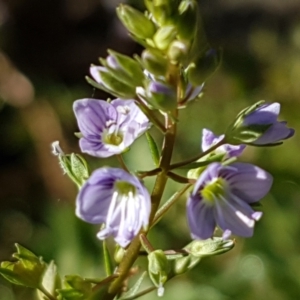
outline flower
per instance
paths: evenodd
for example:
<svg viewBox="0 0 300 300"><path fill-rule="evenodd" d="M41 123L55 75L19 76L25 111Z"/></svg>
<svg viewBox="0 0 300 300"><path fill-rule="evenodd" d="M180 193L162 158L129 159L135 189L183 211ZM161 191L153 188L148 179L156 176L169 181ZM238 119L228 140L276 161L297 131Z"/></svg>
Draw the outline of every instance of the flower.
<svg viewBox="0 0 300 300"><path fill-rule="evenodd" d="M134 141L137 138L147 130L150 126L149 120L145 115L138 107L133 100L127 100L115 99L109 103L103 100L87 99L82 99L74 102L73 107L77 120L79 128L83 137L80 138L79 144L82 151L96 157L108 157L117 154L119 154L126 150Z"/></svg>
<svg viewBox="0 0 300 300"><path fill-rule="evenodd" d="M264 102L261 101L245 109L239 114L234 122L227 131L226 135L226 139L229 143L236 144L246 144L262 146L263 145L278 145L284 140L293 136L294 134L294 129L288 128L286 125L287 123L283 121L279 122L277 120L280 110L280 103L270 103L261 104Z"/></svg>
<svg viewBox="0 0 300 300"><path fill-rule="evenodd" d="M207 168L199 177L189 198L187 204L187 215L192 237L196 239L206 239L211 237L217 224L224 232L222 237L227 238L231 233L240 236L248 237L252 236L255 222L261 218L263 212L256 212L251 207L252 204L258 201L267 194L270 189L272 182L272 177L270 174L256 166L245 163L234 163L228 166L224 166L219 163L212 163Z"/></svg>
<svg viewBox="0 0 300 300"><path fill-rule="evenodd" d="M185 92L185 98L186 102L192 101L193 100L199 97L202 95L204 87L205 84L203 83L194 87L189 83L188 82Z"/></svg>
<svg viewBox="0 0 300 300"><path fill-rule="evenodd" d="M116 242L123 247L126 247L142 228L146 229L148 225L151 208L151 203L150 196L147 190L142 184L137 177L133 176L121 169L108 167L99 169L93 172L89 179L85 183L80 190L76 200L76 215L83 220L89 223L96 224L105 223L105 228L98 232L97 237L102 240L109 236L113 236Z"/></svg>
<svg viewBox="0 0 300 300"><path fill-rule="evenodd" d="M252 143L258 145L262 145L278 143L282 140L292 137L294 134L294 129L288 128L286 125L287 123L283 121L281 122L277 121L278 116L280 112L280 103L274 103L268 104L266 103L257 108L257 109L245 117L243 124L245 127L253 125L261 125L270 124L270 126L257 140Z"/></svg>
<svg viewBox="0 0 300 300"><path fill-rule="evenodd" d="M216 136L213 132L209 130L204 128L202 131L202 143L201 148L202 146L202 151L206 151L214 145L221 141L225 136L225 135ZM244 145L239 145L223 144L214 151L215 153L220 154L226 154L226 158L234 157L238 156L242 153L246 146Z"/></svg>

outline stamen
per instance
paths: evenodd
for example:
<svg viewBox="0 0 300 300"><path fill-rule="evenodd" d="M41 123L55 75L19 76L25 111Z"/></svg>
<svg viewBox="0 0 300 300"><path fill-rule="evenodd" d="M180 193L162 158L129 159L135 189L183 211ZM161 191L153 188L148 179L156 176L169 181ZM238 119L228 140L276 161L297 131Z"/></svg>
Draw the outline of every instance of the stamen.
<svg viewBox="0 0 300 300"><path fill-rule="evenodd" d="M125 115L128 115L130 112L130 107L128 106L118 106L116 109L118 113Z"/></svg>

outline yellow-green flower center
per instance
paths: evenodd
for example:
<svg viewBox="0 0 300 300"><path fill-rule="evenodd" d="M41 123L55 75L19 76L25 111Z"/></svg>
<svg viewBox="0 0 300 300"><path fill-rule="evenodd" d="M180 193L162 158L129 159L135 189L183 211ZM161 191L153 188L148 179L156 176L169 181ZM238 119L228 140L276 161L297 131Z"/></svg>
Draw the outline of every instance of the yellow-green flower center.
<svg viewBox="0 0 300 300"><path fill-rule="evenodd" d="M209 204L214 204L215 200L219 198L224 196L226 191L226 182L225 180L221 178L217 178L216 180L212 181L205 186L200 192L200 193L202 196L204 201Z"/></svg>
<svg viewBox="0 0 300 300"><path fill-rule="evenodd" d="M123 134L119 132L120 133L116 133L108 134L104 137L104 141L106 144L110 144L116 146L120 145L122 143L123 139Z"/></svg>
<svg viewBox="0 0 300 300"><path fill-rule="evenodd" d="M115 183L115 187L119 194L128 196L129 195L135 195L136 191L136 187L128 182L126 181L116 181Z"/></svg>

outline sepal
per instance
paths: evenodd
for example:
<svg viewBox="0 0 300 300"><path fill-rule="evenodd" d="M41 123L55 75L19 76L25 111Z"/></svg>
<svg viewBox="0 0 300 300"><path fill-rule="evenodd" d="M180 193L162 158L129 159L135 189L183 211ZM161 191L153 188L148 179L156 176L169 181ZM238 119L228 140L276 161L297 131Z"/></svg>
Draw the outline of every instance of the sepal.
<svg viewBox="0 0 300 300"><path fill-rule="evenodd" d="M87 163L83 157L78 154L73 153L69 154L65 154L61 149L58 141L56 141L52 143L53 152L52 150L52 153L57 156L58 156L60 166L61 166L65 174L67 174L72 181L80 188L88 178L89 176L88 166Z"/></svg>
<svg viewBox="0 0 300 300"><path fill-rule="evenodd" d="M197 2L193 0L184 0L180 3L179 8L179 14L176 26L177 28L179 38L185 40L189 40L193 39L196 33L197 23L197 17L198 13L197 11L198 7L197 6Z"/></svg>
<svg viewBox="0 0 300 300"><path fill-rule="evenodd" d="M207 80L216 70L220 64L221 60L221 54L220 50L210 49L203 53L205 54L199 56L194 62L190 64L187 70L187 73L189 81L191 82L193 86L197 86L201 84Z"/></svg>
<svg viewBox="0 0 300 300"><path fill-rule="evenodd" d="M87 77L87 81L95 87L103 90L117 97L119 97L123 99L131 99L135 97L135 87L134 85L130 85L126 83L119 79L118 78L116 74L109 71L110 70L104 67L91 65L93 66L90 67L90 72L92 76L95 80L97 84L94 84L92 80Z"/></svg>
<svg viewBox="0 0 300 300"><path fill-rule="evenodd" d="M150 20L141 12L128 5L121 4L116 8L117 14L120 20L130 33L137 37L138 38L145 39L152 38L156 30L155 24Z"/></svg>
<svg viewBox="0 0 300 300"><path fill-rule="evenodd" d="M59 293L58 300L78 300L89 299L92 295L92 283L91 283L77 275L67 275L64 280L64 284L65 288L56 290Z"/></svg>
<svg viewBox="0 0 300 300"><path fill-rule="evenodd" d="M145 4L147 8L151 13L154 20L158 25L162 26L172 24L174 24L178 15L178 8L180 1L181 0L144 0Z"/></svg>
<svg viewBox="0 0 300 300"><path fill-rule="evenodd" d="M245 121L250 114L253 113L260 107L264 104L264 101L258 101L258 102L242 110L236 117L234 121L228 128L225 134L225 138L227 142L234 145L245 144L251 144L261 137L273 124L270 121L270 124L245 124Z"/></svg>
<svg viewBox="0 0 300 300"><path fill-rule="evenodd" d="M175 38L177 33L176 28L173 26L165 26L158 29L153 38L155 45L158 49L163 51L168 49L168 48L171 43Z"/></svg>
<svg viewBox="0 0 300 300"><path fill-rule="evenodd" d="M157 109L167 112L173 111L177 106L177 97L175 89L171 86L161 82L157 81L149 81L146 91L147 98L150 105Z"/></svg>
<svg viewBox="0 0 300 300"><path fill-rule="evenodd" d="M143 71L139 63L135 60L125 55L119 53L112 50L108 50L109 56L105 59L101 59L102 64L104 65L111 74L113 76L117 79L130 86L134 87L139 86L143 84L144 76Z"/></svg>
<svg viewBox="0 0 300 300"><path fill-rule="evenodd" d="M163 76L167 73L168 67L168 62L166 58L157 50L153 49L146 49L148 50L144 50L141 57L144 68L152 74L156 76Z"/></svg>
<svg viewBox="0 0 300 300"><path fill-rule="evenodd" d="M158 296L162 296L164 290L163 286L167 280L168 279L168 275L171 269L171 266L166 256L162 250L156 250L148 254L148 270L149 276L154 285L158 288Z"/></svg>

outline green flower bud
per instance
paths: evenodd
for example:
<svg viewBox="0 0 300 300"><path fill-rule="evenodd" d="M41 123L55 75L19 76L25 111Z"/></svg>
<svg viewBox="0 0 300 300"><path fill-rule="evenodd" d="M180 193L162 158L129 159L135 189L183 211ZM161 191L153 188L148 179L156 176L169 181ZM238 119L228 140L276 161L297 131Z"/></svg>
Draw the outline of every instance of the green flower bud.
<svg viewBox="0 0 300 300"><path fill-rule="evenodd" d="M145 4L147 8L151 13L156 23L160 25L161 26L173 24L177 21L176 20L178 13L178 8L180 1L181 0L144 0Z"/></svg>
<svg viewBox="0 0 300 300"><path fill-rule="evenodd" d="M152 106L165 112L170 112L177 108L177 101L176 92L174 88L168 85L161 82L155 81L150 81L148 85L146 93L148 101Z"/></svg>
<svg viewBox="0 0 300 300"><path fill-rule="evenodd" d="M96 81L99 86L94 86L101 89L118 97L125 99L131 99L135 97L135 86L131 84L130 85L121 81L118 77L116 72L110 72L110 70L104 67L98 66L91 66L90 68L90 72L93 77ZM101 61L104 62L104 60Z"/></svg>
<svg viewBox="0 0 300 300"><path fill-rule="evenodd" d="M102 59L100 60L105 68L106 67L109 72L116 78L126 84L133 87L140 86L143 84L144 76L143 71L139 63L135 60L125 55L116 52L108 49L109 56L105 59L107 60Z"/></svg>
<svg viewBox="0 0 300 300"><path fill-rule="evenodd" d="M119 264L123 259L124 256L126 252L126 250L118 245L117 245L114 252L114 258L115 262Z"/></svg>
<svg viewBox="0 0 300 300"><path fill-rule="evenodd" d="M153 283L159 290L158 289L159 296L162 296L163 292L163 286L166 281L167 281L168 277L168 273L170 272L171 268L170 264L166 256L162 250L156 250L148 254L148 270L150 278Z"/></svg>
<svg viewBox="0 0 300 300"><path fill-rule="evenodd" d="M168 68L168 63L167 59L158 51L153 49L151 50L144 50L141 57L144 67L152 74L158 76L162 75L163 77L166 73Z"/></svg>
<svg viewBox="0 0 300 300"><path fill-rule="evenodd" d="M190 46L188 44L181 41L176 40L174 41L173 41L169 47L168 52L168 56L171 62L174 63L184 62L188 55Z"/></svg>
<svg viewBox="0 0 300 300"><path fill-rule="evenodd" d="M83 184L88 178L89 176L88 167L86 162L83 157L78 154L74 154L74 153L66 155L61 149L58 141L56 141L52 143L53 152L52 150L52 153L57 156L58 156L59 162L63 170L76 185L80 188Z"/></svg>
<svg viewBox="0 0 300 300"><path fill-rule="evenodd" d="M213 237L213 238L205 240L195 240L193 241L185 247L184 248L186 251L195 257L204 257L216 255L224 253L230 250L234 247L234 241L232 240L224 240L223 238L219 237Z"/></svg>
<svg viewBox="0 0 300 300"><path fill-rule="evenodd" d="M161 50L166 50L169 46L171 42L175 39L176 35L177 32L175 27L173 26L164 26L166 27L161 27L155 34L153 38L153 40L157 48Z"/></svg>
<svg viewBox="0 0 300 300"><path fill-rule="evenodd" d="M206 51L204 55L200 56L197 60L188 67L187 73L189 81L195 86L202 84L205 81L215 72L219 65L221 60L221 56L220 51L217 51L213 49L209 49L211 50Z"/></svg>
<svg viewBox="0 0 300 300"><path fill-rule="evenodd" d="M41 284L43 276L47 266L42 260L42 258L40 258L35 255L30 251L23 247L15 243L17 249L17 253L12 254L14 255L12 256L18 260L15 262L11 262L5 261L1 263L0 274L9 281L14 284L21 285L33 288L39 288Z"/></svg>
<svg viewBox="0 0 300 300"><path fill-rule="evenodd" d="M172 274L173 276L178 275L180 275L190 270L192 265L193 266L201 260L199 258L195 258L191 255L190 255L182 257L178 258L177 258L173 261L172 270Z"/></svg>
<svg viewBox="0 0 300 300"><path fill-rule="evenodd" d="M193 0L185 0L180 3L179 10L179 16L176 24L177 26L178 37L181 39L190 41L189 40L193 39L196 33L197 23L197 17L198 13L197 11L198 7L197 6L197 2Z"/></svg>
<svg viewBox="0 0 300 300"><path fill-rule="evenodd" d="M119 18L123 24L128 30L131 33L135 36L142 39L152 38L156 30L156 28L153 22L147 18L144 14L139 11L128 5L120 4L117 8L117 14Z"/></svg>
<svg viewBox="0 0 300 300"><path fill-rule="evenodd" d="M234 247L234 241L230 240L224 240L218 237L214 237L214 238L206 240L195 240L182 249L186 250L189 254L185 256L181 257L175 259L170 261L172 264L172 271L168 277L173 277L173 276L182 274L190 270L196 266L200 262L201 258L220 254L224 253L230 250Z"/></svg>

